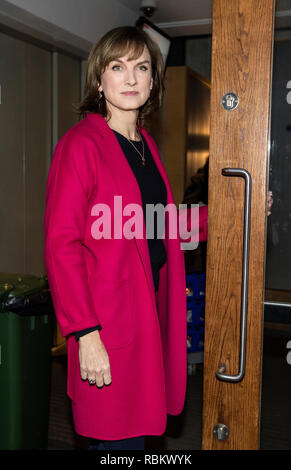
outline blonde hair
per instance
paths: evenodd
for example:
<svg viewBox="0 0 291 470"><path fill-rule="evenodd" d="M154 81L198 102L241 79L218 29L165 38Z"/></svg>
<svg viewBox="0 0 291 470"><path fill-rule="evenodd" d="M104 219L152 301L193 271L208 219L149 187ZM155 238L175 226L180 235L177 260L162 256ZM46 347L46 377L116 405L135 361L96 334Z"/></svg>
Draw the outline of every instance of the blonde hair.
<svg viewBox="0 0 291 470"><path fill-rule="evenodd" d="M161 107L165 91L164 82L164 64L161 52L158 46L149 36L146 32L137 27L129 26L115 28L109 31L94 44L90 52L87 63L86 80L83 100L74 107L79 116L85 117L87 113L92 112L100 114L109 120L111 116L107 108L105 98L102 91L101 98L98 89L101 83L101 76L107 66L110 62L130 53L128 60L136 60L143 52L145 46L147 47L151 58L152 70L153 86L149 97L145 104L139 109L138 118L139 123L143 126L145 121L148 116Z"/></svg>

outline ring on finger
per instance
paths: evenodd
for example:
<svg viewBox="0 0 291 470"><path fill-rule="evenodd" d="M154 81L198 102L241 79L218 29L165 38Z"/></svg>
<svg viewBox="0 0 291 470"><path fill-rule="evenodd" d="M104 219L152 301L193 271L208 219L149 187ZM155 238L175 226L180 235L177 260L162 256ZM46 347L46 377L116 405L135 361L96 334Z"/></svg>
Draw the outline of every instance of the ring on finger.
<svg viewBox="0 0 291 470"><path fill-rule="evenodd" d="M90 385L94 385L96 383L95 379L88 379L88 381Z"/></svg>

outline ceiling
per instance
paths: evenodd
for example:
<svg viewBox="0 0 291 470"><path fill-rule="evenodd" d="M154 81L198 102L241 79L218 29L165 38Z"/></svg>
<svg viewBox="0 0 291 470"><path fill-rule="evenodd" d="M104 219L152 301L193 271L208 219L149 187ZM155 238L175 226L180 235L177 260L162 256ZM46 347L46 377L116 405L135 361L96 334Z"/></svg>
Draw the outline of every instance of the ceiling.
<svg viewBox="0 0 291 470"><path fill-rule="evenodd" d="M212 0L156 0L157 4L157 10L153 16L148 19L157 25L171 36L183 36L194 35L211 34ZM284 28L291 27L291 0L276 0L276 22L275 24L277 28ZM134 11L138 15L143 15L140 10L141 0L118 0L120 3Z"/></svg>

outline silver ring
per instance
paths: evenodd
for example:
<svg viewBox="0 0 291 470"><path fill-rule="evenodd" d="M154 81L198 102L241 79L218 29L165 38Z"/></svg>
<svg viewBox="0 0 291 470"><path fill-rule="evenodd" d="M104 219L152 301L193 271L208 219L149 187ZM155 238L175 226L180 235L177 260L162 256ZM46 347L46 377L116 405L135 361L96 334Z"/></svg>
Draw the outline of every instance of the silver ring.
<svg viewBox="0 0 291 470"><path fill-rule="evenodd" d="M88 381L90 385L92 385L96 383L97 382L93 379L89 379Z"/></svg>

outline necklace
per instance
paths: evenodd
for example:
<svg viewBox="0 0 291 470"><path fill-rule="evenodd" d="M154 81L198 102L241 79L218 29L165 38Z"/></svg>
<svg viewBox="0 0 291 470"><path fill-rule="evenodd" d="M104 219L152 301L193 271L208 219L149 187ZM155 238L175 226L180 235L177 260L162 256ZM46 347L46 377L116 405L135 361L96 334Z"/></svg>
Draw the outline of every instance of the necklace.
<svg viewBox="0 0 291 470"><path fill-rule="evenodd" d="M144 155L144 144L143 139L138 129L137 130L142 142L142 149L143 147L142 155L140 152L133 143L133 142L125 137L131 144L139 154L142 160L142 165L144 166L146 165L146 161Z"/></svg>

